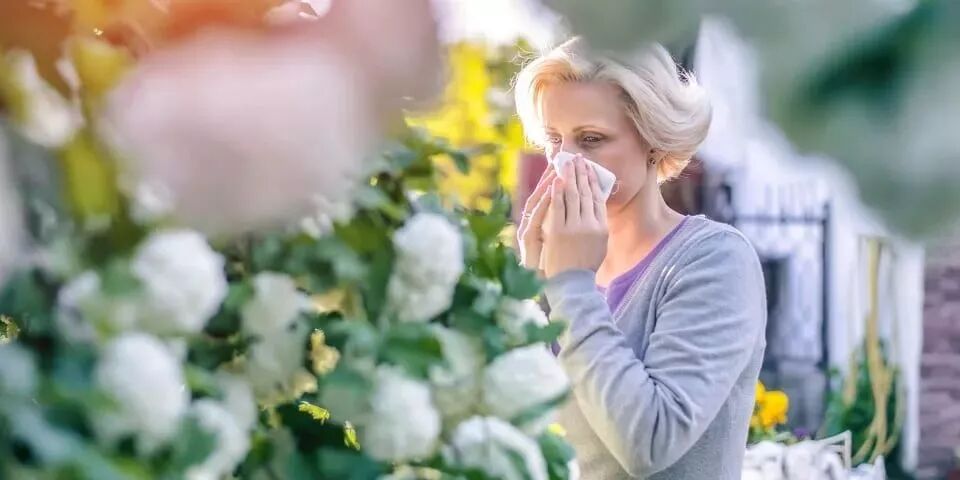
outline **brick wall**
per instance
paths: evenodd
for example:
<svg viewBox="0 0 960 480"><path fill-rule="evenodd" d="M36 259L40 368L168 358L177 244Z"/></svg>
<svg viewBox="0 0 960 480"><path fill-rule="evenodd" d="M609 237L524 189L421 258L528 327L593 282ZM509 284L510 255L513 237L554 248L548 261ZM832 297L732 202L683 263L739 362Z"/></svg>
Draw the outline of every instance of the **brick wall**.
<svg viewBox="0 0 960 480"><path fill-rule="evenodd" d="M921 479L945 479L946 472L956 465L955 449L960 446L960 236L956 241L942 243L938 246L929 249L925 274L923 345L921 361L920 424L919 462L917 476Z"/></svg>

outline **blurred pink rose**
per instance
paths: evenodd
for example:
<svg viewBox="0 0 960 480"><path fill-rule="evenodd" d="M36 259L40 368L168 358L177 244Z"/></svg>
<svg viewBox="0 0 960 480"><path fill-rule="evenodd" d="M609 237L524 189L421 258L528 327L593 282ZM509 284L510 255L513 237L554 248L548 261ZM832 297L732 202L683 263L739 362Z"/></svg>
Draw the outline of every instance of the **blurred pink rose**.
<svg viewBox="0 0 960 480"><path fill-rule="evenodd" d="M309 36L321 39L349 56L377 88L378 106L395 105L397 99L427 101L436 97L444 86L442 45L439 39L438 24L433 0L351 0L322 2L325 7L318 21L302 26Z"/></svg>
<svg viewBox="0 0 960 480"><path fill-rule="evenodd" d="M331 48L294 37L217 31L209 31L174 47L148 56L110 96L101 122L102 132L124 161L124 185L134 198L135 214L146 219L167 217L210 234L232 234L281 225L316 212L316 205L338 205L349 200L354 184L365 172L364 162L376 140L377 128L369 110L371 94L355 68Z"/></svg>

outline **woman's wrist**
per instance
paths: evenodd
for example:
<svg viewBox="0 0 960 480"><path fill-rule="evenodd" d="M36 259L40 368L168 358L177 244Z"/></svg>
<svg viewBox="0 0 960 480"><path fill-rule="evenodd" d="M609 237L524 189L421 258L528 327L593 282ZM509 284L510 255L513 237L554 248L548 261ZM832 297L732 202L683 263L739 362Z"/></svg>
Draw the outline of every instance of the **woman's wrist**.
<svg viewBox="0 0 960 480"><path fill-rule="evenodd" d="M593 270L587 269L567 269L548 277L544 289L548 299L555 299L563 295L583 293L587 289L586 291L595 291L596 274Z"/></svg>

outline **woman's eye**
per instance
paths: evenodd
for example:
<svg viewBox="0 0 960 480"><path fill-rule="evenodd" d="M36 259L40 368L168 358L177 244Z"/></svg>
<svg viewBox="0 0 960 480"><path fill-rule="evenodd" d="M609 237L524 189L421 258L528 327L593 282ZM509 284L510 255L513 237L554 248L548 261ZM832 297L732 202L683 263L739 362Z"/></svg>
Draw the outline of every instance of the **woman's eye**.
<svg viewBox="0 0 960 480"><path fill-rule="evenodd" d="M593 135L587 135L589 136L584 136L582 140L583 141L587 143L597 143L601 141L602 139L601 137Z"/></svg>
<svg viewBox="0 0 960 480"><path fill-rule="evenodd" d="M560 138L555 136L550 136L552 137L548 137L548 142L554 145L558 145L561 143L561 139Z"/></svg>

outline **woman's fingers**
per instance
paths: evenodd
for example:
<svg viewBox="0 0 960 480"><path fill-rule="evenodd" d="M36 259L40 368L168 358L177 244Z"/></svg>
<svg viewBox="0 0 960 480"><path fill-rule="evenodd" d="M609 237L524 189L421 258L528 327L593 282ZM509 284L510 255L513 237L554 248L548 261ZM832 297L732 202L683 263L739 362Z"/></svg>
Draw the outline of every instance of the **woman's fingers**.
<svg viewBox="0 0 960 480"><path fill-rule="evenodd" d="M548 211L552 200L552 196L549 192L551 187L548 186L539 203L534 208L528 222L528 228L537 231L541 229L547 212Z"/></svg>
<svg viewBox="0 0 960 480"><path fill-rule="evenodd" d="M582 156L578 156L575 161L575 168L577 188L579 199L579 213L582 218L593 218L594 214L593 195L589 181L589 176L588 171L592 172L593 168L587 164L585 160Z"/></svg>
<svg viewBox="0 0 960 480"><path fill-rule="evenodd" d="M599 221L605 221L606 214L605 209L605 202L602 190L599 184L599 180L595 169L591 168L588 171L589 190L590 190L593 202L593 206L592 215Z"/></svg>
<svg viewBox="0 0 960 480"><path fill-rule="evenodd" d="M564 219L565 223L574 223L578 221L580 213L580 195L577 188L576 172L575 167L576 160L564 164L564 177L562 185L565 215Z"/></svg>
<svg viewBox="0 0 960 480"><path fill-rule="evenodd" d="M565 190L563 178L556 177L553 181L550 188L549 193L551 197L551 208L547 209L549 218L548 224L553 228L557 228L565 224L567 206L565 203Z"/></svg>
<svg viewBox="0 0 960 480"><path fill-rule="evenodd" d="M553 182L553 179L556 178L556 172L552 167L548 166L546 171L542 174L540 179L534 190L527 199L525 203L519 228L518 229L518 234L521 238L525 234L534 210L541 201L545 193Z"/></svg>

